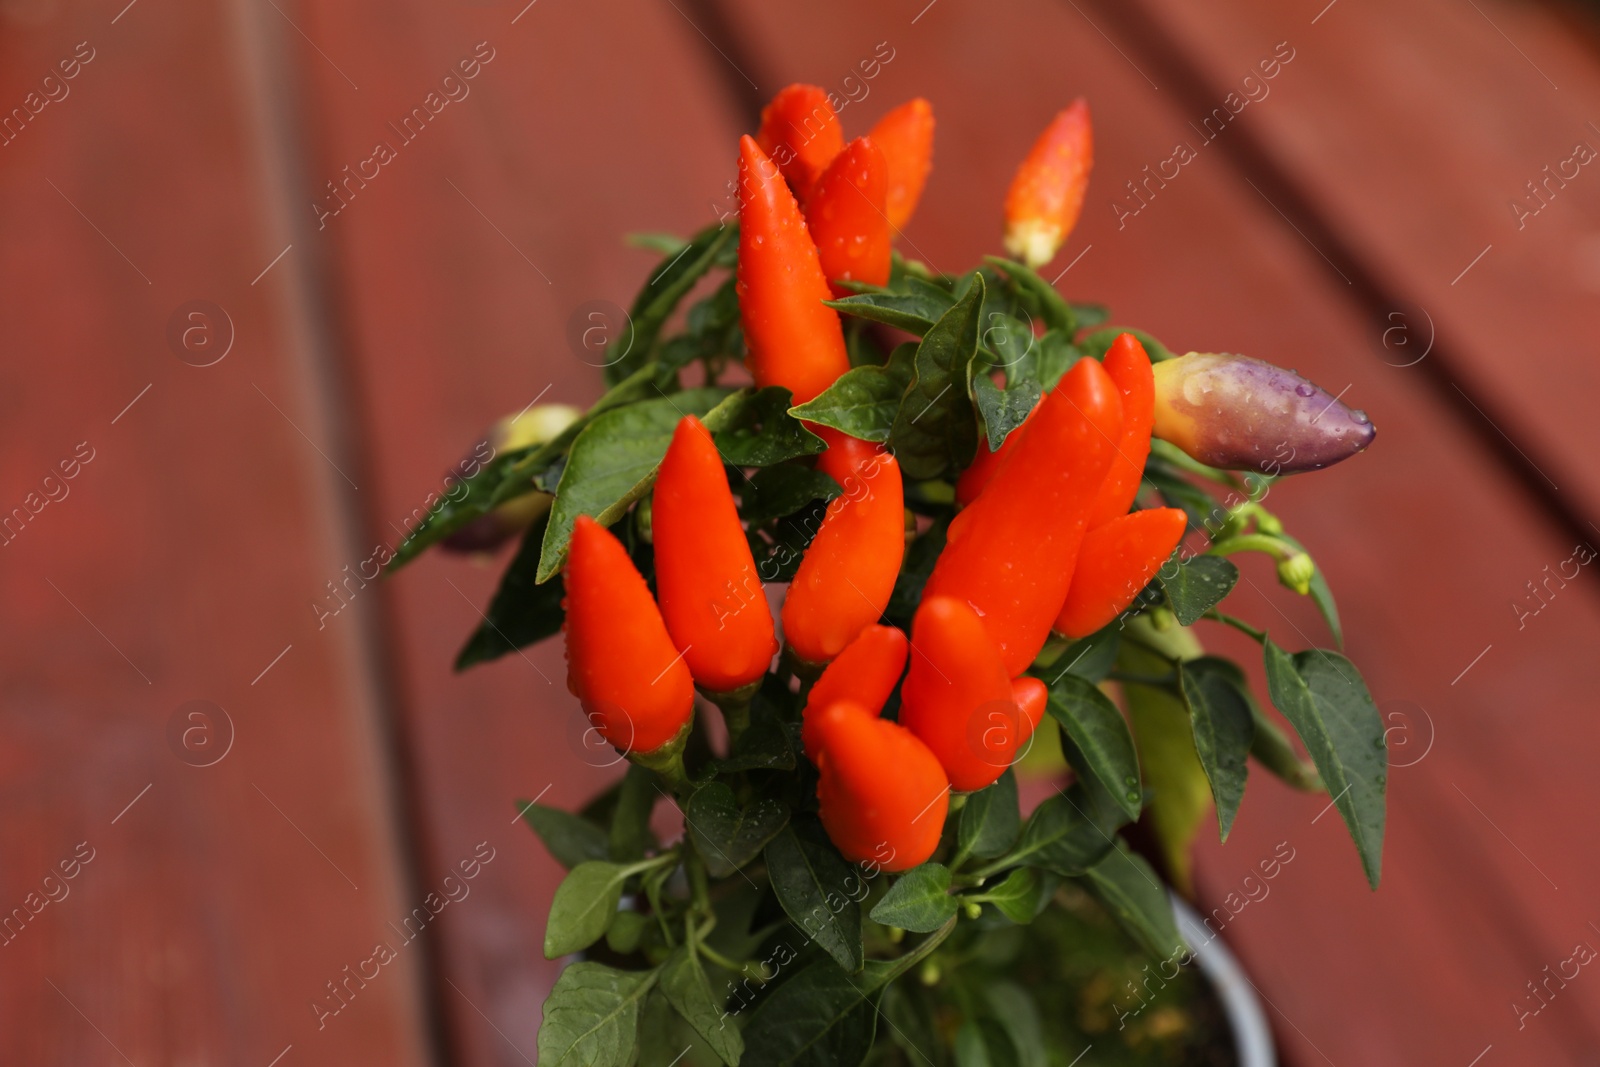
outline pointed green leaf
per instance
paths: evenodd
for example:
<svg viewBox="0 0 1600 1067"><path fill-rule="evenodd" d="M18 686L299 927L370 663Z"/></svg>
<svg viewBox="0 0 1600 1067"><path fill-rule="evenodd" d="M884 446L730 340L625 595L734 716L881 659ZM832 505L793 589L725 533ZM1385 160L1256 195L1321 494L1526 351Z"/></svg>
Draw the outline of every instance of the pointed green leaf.
<svg viewBox="0 0 1600 1067"><path fill-rule="evenodd" d="M707 427L712 430L716 446L725 464L737 467L765 467L798 457L819 454L825 447L823 440L804 426L799 419L788 414L793 400L789 390L781 387L766 387L753 392L736 394L718 420L707 419Z"/></svg>
<svg viewBox="0 0 1600 1067"><path fill-rule="evenodd" d="M1167 890L1148 863L1119 842L1116 850L1089 871L1083 881L1086 888L1101 901L1136 942L1149 954L1159 959L1174 959L1185 951Z"/></svg>
<svg viewBox="0 0 1600 1067"><path fill-rule="evenodd" d="M951 872L942 865L929 862L902 873L870 913L872 920L884 925L920 933L929 933L943 926L957 911L957 901L949 894Z"/></svg>
<svg viewBox="0 0 1600 1067"><path fill-rule="evenodd" d="M1047 709L1079 749L1092 773L1130 819L1138 818L1141 803L1140 770L1133 740L1122 714L1106 695L1093 684L1071 673L1062 673L1051 687Z"/></svg>
<svg viewBox="0 0 1600 1067"><path fill-rule="evenodd" d="M1025 826L1021 842L1008 856L1008 860L1053 871L1066 876L1080 875L1104 857L1113 846L1113 835L1126 821L1126 816L1113 799L1102 790L1089 788L1080 782L1049 797L1036 808Z"/></svg>
<svg viewBox="0 0 1600 1067"><path fill-rule="evenodd" d="M843 374L827 389L807 403L789 409L795 418L827 426L859 439L880 443L888 440L897 414L913 376L916 344L904 344L895 349L886 365L856 367Z"/></svg>
<svg viewBox="0 0 1600 1067"><path fill-rule="evenodd" d="M564 619L562 604L564 584L559 578L541 585L535 581L548 515L540 517L525 533L517 553L505 572L483 619L458 655L453 668L460 671L477 664L490 661L558 633Z"/></svg>
<svg viewBox="0 0 1600 1067"><path fill-rule="evenodd" d="M924 335L955 302L951 294L938 286L915 277L906 277L896 281L896 290L881 290L857 294L838 300L824 301L840 312L886 324L919 336Z"/></svg>
<svg viewBox="0 0 1600 1067"><path fill-rule="evenodd" d="M1382 719L1356 667L1339 653L1313 649L1290 656L1268 638L1263 644L1268 687L1274 704L1282 711L1305 744L1354 840L1370 885L1376 889L1381 876L1382 844L1385 824L1386 744Z"/></svg>
<svg viewBox="0 0 1600 1067"><path fill-rule="evenodd" d="M1180 667L1180 683L1189 713L1197 754L1211 787L1216 804L1221 840L1226 840L1245 789L1247 774L1247 758L1254 739L1254 721L1244 678L1235 664L1219 658L1207 656L1185 662Z"/></svg>
<svg viewBox="0 0 1600 1067"><path fill-rule="evenodd" d="M728 1067L737 1067L745 1049L739 1029L719 1007L719 1002L697 955L681 946L662 968L661 989L671 1005L694 1029Z"/></svg>
<svg viewBox="0 0 1600 1067"><path fill-rule="evenodd" d="M740 514L747 524L755 526L772 519L791 515L816 500L829 501L841 494L842 488L829 475L810 467L786 463L758 470L742 487Z"/></svg>
<svg viewBox="0 0 1600 1067"><path fill-rule="evenodd" d="M1042 390L1037 382L1025 380L1014 386L1003 389L995 384L986 374L976 374L972 381L973 399L984 421L987 443L991 452L998 451L1005 439L1021 425L1041 398Z"/></svg>
<svg viewBox="0 0 1600 1067"><path fill-rule="evenodd" d="M960 813L958 847L964 853L979 859L990 859L1004 854L1016 841L1021 825L1016 779L1012 769L1008 768L993 784L970 795Z"/></svg>
<svg viewBox="0 0 1600 1067"><path fill-rule="evenodd" d="M608 385L619 382L647 364L652 356L660 331L679 303L705 274L715 266L726 247L737 245L738 229L736 225L719 224L702 230L686 247L669 256L652 272L648 281L638 294L628 314L628 324L606 348L605 379Z"/></svg>
<svg viewBox="0 0 1600 1067"><path fill-rule="evenodd" d="M713 782L697 789L688 801L684 812L689 834L713 877L728 877L754 859L764 847L788 822L789 812L783 803L770 797L757 797L741 807L732 789L722 782Z"/></svg>
<svg viewBox="0 0 1600 1067"><path fill-rule="evenodd" d="M1238 581L1239 573L1234 563L1220 556L1197 555L1185 560L1171 561L1162 568L1159 579L1169 604L1181 625L1190 626L1224 599Z"/></svg>
<svg viewBox="0 0 1600 1067"><path fill-rule="evenodd" d="M970 395L973 361L978 349L978 336L984 289L982 278L977 276L967 294L936 322L916 349L914 377L895 418L889 441L907 479L927 480L967 466L975 455L977 441L976 418Z"/></svg>
<svg viewBox="0 0 1600 1067"><path fill-rule="evenodd" d="M552 856L569 870L586 861L608 859L610 855L608 837L604 829L588 819L557 808L519 800L517 806L522 818L539 836Z"/></svg>
<svg viewBox="0 0 1600 1067"><path fill-rule="evenodd" d="M817 959L771 993L754 1011L744 1031L746 1063L754 1067L836 1067L860 1064L871 1049L876 1030L877 988L867 988L869 983L853 979L829 959Z"/></svg>
<svg viewBox="0 0 1600 1067"><path fill-rule="evenodd" d="M624 972L593 962L579 962L565 968L545 1002L537 1042L538 1061L545 1067L627 1067L635 1061L640 1004L656 980L657 972Z"/></svg>
<svg viewBox="0 0 1600 1067"><path fill-rule="evenodd" d="M765 852L770 881L782 907L799 930L822 948L849 974L861 970L863 960L860 901L868 891L862 873L846 862L816 823L794 820L767 844Z"/></svg>
<svg viewBox="0 0 1600 1067"><path fill-rule="evenodd" d="M544 539L536 581L544 583L562 566L574 524L581 513L590 516L603 525L610 525L649 490L679 420L685 415L705 416L733 391L721 388L700 388L646 400L608 411L589 422L573 443L557 489Z"/></svg>
<svg viewBox="0 0 1600 1067"><path fill-rule="evenodd" d="M1018 1067L1048 1067L1049 1059L1039 1012L1032 993L1018 983L1002 979L987 984L984 993L990 1014L1000 1025L1015 1051Z"/></svg>
<svg viewBox="0 0 1600 1067"><path fill-rule="evenodd" d="M1012 922L1022 925L1030 923L1041 913L1060 883L1058 877L1050 871L1027 867L1018 867L1009 873L1005 879L993 888L970 898L975 901L991 903Z"/></svg>
<svg viewBox="0 0 1600 1067"><path fill-rule="evenodd" d="M547 958L554 959L588 947L605 934L617 911L623 885L630 874L630 868L604 861L587 861L574 868L558 887L553 899L544 940L544 951Z"/></svg>

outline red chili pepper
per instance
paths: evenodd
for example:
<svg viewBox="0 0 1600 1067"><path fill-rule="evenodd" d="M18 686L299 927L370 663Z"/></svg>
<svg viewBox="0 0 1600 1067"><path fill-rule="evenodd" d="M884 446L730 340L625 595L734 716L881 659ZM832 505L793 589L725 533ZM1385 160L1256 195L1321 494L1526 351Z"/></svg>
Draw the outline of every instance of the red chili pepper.
<svg viewBox="0 0 1600 1067"><path fill-rule="evenodd" d="M850 294L836 283L848 280L880 286L887 284L890 272L891 230L885 207L888 176L884 154L869 138L856 138L837 156L819 178L805 204L805 219L818 251L820 264L837 297Z"/></svg>
<svg viewBox="0 0 1600 1067"><path fill-rule="evenodd" d="M899 721L933 751L956 791L974 791L993 783L1012 762L1021 736L1021 713L1014 700L1011 678L983 621L969 605L953 596L925 596L913 618L910 667L903 685Z"/></svg>
<svg viewBox="0 0 1600 1067"><path fill-rule="evenodd" d="M1007 251L1032 267L1040 266L1052 259L1078 220L1093 161L1092 127L1087 102L1080 97L1053 118L1017 171L1005 202L1006 230L1004 244Z"/></svg>
<svg viewBox="0 0 1600 1067"><path fill-rule="evenodd" d="M868 134L884 153L888 166L888 186L886 211L891 229L900 230L913 215L932 165L934 121L931 105L924 98L916 98L886 114Z"/></svg>
<svg viewBox="0 0 1600 1067"><path fill-rule="evenodd" d="M803 713L802 740L807 756L816 763L821 749L817 723L822 711L837 702L847 700L861 706L873 714L880 712L898 683L906 665L908 643L904 633L892 626L872 625L865 628L827 667L811 688Z"/></svg>
<svg viewBox="0 0 1600 1067"><path fill-rule="evenodd" d="M950 596L974 606L1001 653L1008 678L1023 673L1040 650L1065 600L1090 507L1105 476L1122 427L1121 404L1114 384L1096 360L1082 359L1036 407L1026 426L1012 435L1016 442L979 497L951 522L947 542L925 587L924 596Z"/></svg>
<svg viewBox="0 0 1600 1067"><path fill-rule="evenodd" d="M1053 629L1070 638L1084 637L1104 627L1129 606L1167 560L1185 533L1187 518L1182 509L1164 508L1127 513L1085 533L1066 599Z"/></svg>
<svg viewBox="0 0 1600 1067"><path fill-rule="evenodd" d="M1129 333L1122 333L1113 342L1104 357L1103 366L1117 387L1122 400L1123 431L1109 470L1089 515L1088 525L1090 529L1127 514L1138 492L1150 446L1154 401L1154 379L1149 358L1138 339Z"/></svg>
<svg viewBox="0 0 1600 1067"><path fill-rule="evenodd" d="M820 745L818 795L821 820L832 841L848 861L874 864L890 872L906 870L925 862L937 849L948 809L950 786L938 761L926 745L904 727L880 718L850 701L833 702L818 716L817 729Z"/></svg>
<svg viewBox="0 0 1600 1067"><path fill-rule="evenodd" d="M813 184L844 145L842 129L826 92L817 86L797 83L780 90L763 110L756 140L763 151L773 159L795 193L802 200L810 195Z"/></svg>
<svg viewBox="0 0 1600 1067"><path fill-rule="evenodd" d="M889 601L904 553L905 531L902 478L895 458L867 443L846 437L820 456L817 467L840 484L844 492L831 503L789 587L782 612L784 640L801 659L815 664L832 660L864 629L878 621Z"/></svg>
<svg viewBox="0 0 1600 1067"><path fill-rule="evenodd" d="M697 684L712 693L732 692L764 676L777 649L771 613L737 512L721 458L709 432L694 416L682 418L656 476L651 513L658 597L667 628Z"/></svg>
<svg viewBox="0 0 1600 1067"><path fill-rule="evenodd" d="M1047 709L1048 695L1048 688L1042 680L1025 675L1012 680L1012 693L1013 699L1022 714L1019 746L1027 742L1037 728Z"/></svg>
<svg viewBox="0 0 1600 1067"><path fill-rule="evenodd" d="M749 136L742 138L740 167L741 227L736 286L751 370L758 386L777 385L790 389L796 405L812 400L851 367L837 312L821 303L832 296L798 205L771 162Z"/></svg>
<svg viewBox="0 0 1600 1067"><path fill-rule="evenodd" d="M565 630L569 688L580 700L592 724L611 745L625 752L649 755L678 738L693 718L694 694L692 678L669 634L645 581L616 537L589 517L579 515L571 537L565 571Z"/></svg>

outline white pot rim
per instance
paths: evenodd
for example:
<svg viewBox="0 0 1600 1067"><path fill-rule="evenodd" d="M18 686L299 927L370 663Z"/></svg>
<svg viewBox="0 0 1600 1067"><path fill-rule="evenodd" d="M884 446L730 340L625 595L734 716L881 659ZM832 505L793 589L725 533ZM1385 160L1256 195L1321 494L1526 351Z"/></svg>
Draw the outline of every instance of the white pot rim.
<svg viewBox="0 0 1600 1067"><path fill-rule="evenodd" d="M1277 1061L1271 1034L1257 989L1219 935L1211 933L1186 901L1172 893L1172 899L1180 932L1201 971L1215 990L1222 1004L1233 1035L1240 1067L1276 1067Z"/></svg>

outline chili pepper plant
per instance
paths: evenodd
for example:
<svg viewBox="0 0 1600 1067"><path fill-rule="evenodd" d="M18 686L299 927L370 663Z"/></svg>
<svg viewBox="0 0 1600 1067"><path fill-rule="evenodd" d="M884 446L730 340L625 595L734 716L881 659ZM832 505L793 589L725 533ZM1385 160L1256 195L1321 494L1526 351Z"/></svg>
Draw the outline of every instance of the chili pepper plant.
<svg viewBox="0 0 1600 1067"><path fill-rule="evenodd" d="M1297 649L1223 610L1241 553L1268 554L1285 586L1316 601L1335 647L1343 641L1333 595L1312 557L1263 502L1278 480L1353 456L1373 440L1371 421L1292 372L1236 354L1174 353L1145 331L1109 325L1105 307L1068 300L1039 275L1075 225L1093 163L1090 111L1081 99L1063 110L1024 157L1005 203L1004 250L963 274L942 274L893 250L932 167L933 111L922 99L896 109L865 136L847 141L822 89L789 86L737 147L740 216L687 239L645 238L663 256L607 350L604 395L586 411L546 405L497 426L494 458L409 532L394 567L434 544L482 549L519 532L521 543L458 668L564 634L570 683L594 740L627 758L626 774L578 813L519 801L524 818L569 873L555 894L543 943L548 958L571 958L546 1002L537 1047L544 1067L658 1064L1064 1063L1097 1033L1090 1008L1123 992L1081 965L1095 944L1119 940L1145 965L1187 963L1167 887L1190 892L1190 844L1213 809L1224 840L1239 808L1250 764L1303 790L1328 791L1376 888L1385 816L1385 732L1357 668L1335 648ZM1200 623L1232 627L1260 644L1266 699L1236 663L1203 652ZM682 813L682 836L658 840L651 813L668 801ZM1018 773L1046 778L1045 800L1021 811ZM1138 1015L1124 1000L1100 1029Z"/></svg>

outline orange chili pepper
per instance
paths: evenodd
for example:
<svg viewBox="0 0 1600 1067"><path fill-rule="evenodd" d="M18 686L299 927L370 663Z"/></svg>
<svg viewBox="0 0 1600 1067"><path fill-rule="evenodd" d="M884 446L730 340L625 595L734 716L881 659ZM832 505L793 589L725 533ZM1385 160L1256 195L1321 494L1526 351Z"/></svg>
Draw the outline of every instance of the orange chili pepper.
<svg viewBox="0 0 1600 1067"><path fill-rule="evenodd" d="M999 652L978 615L968 604L951 596L925 596L913 619L910 666L901 691L900 723L922 740L939 760L954 790L975 791L993 783L1012 762L1022 733L1020 711L1013 698L1012 683Z"/></svg>
<svg viewBox="0 0 1600 1067"><path fill-rule="evenodd" d="M802 741L807 755L815 764L821 751L817 723L822 711L839 701L848 700L875 714L880 712L898 683L906 665L908 643L904 633L892 626L872 625L865 628L828 666L809 691L802 715Z"/></svg>
<svg viewBox="0 0 1600 1067"><path fill-rule="evenodd" d="M692 678L669 634L646 584L618 539L588 516L579 515L571 537L565 571L565 632L569 689L578 697L592 724L610 744L624 752L649 755L681 737L693 717L694 695Z"/></svg>
<svg viewBox="0 0 1600 1067"><path fill-rule="evenodd" d="M820 664L835 658L862 630L878 621L890 599L904 553L905 527L901 472L893 456L867 443L842 437L818 459L818 468L842 485L843 493L829 504L821 525L805 553L786 596L782 612L784 640L802 660Z"/></svg>
<svg viewBox="0 0 1600 1067"><path fill-rule="evenodd" d="M1127 514L1138 492L1150 446L1154 404L1154 378L1150 361L1141 343L1132 334L1122 333L1113 342L1104 357L1103 366L1119 390L1122 401L1123 431L1108 472L1089 514L1088 525L1090 529Z"/></svg>
<svg viewBox="0 0 1600 1067"><path fill-rule="evenodd" d="M1053 628L1065 637L1080 638L1095 632L1113 620L1132 603L1165 562L1184 535L1188 518L1180 508L1165 508L1138 511L1122 515L1085 533L1067 597Z"/></svg>
<svg viewBox="0 0 1600 1067"><path fill-rule="evenodd" d="M1047 709L1048 695L1048 687L1041 679L1025 675L1012 680L1012 697L1021 712L1019 746L1027 742L1037 728Z"/></svg>
<svg viewBox="0 0 1600 1067"><path fill-rule="evenodd" d="M740 689L764 676L777 649L772 616L736 508L720 455L709 432L694 415L682 418L657 474L651 513L658 597L667 628L697 684L710 692L719 693Z"/></svg>
<svg viewBox="0 0 1600 1067"><path fill-rule="evenodd" d="M814 183L844 145L841 125L825 91L818 86L796 83L781 89L763 110L756 140L763 151L774 160L796 195L802 200L809 196Z"/></svg>
<svg viewBox="0 0 1600 1067"><path fill-rule="evenodd" d="M816 183L804 206L808 229L816 245L822 270L832 285L834 295L844 297L850 292L836 283L847 280L882 286L888 282L890 270L891 236L885 203L888 175L883 153L869 138L859 138L849 144L828 166Z"/></svg>
<svg viewBox="0 0 1600 1067"><path fill-rule="evenodd" d="M811 400L850 368L849 358L837 312L821 303L832 295L798 205L773 164L748 135L741 140L740 179L741 225L736 288L752 374L759 386L777 385L789 388L797 405Z"/></svg>
<svg viewBox="0 0 1600 1067"><path fill-rule="evenodd" d="M886 210L890 227L898 232L913 215L932 165L934 119L930 103L919 97L890 111L874 126L869 135L884 153L888 167L888 183Z"/></svg>
<svg viewBox="0 0 1600 1067"><path fill-rule="evenodd" d="M1092 127L1087 102L1081 97L1057 115L1035 143L1015 175L1005 202L1006 230L1004 248L1032 268L1050 262L1075 225L1080 214L1093 161Z"/></svg>
<svg viewBox="0 0 1600 1067"><path fill-rule="evenodd" d="M1097 360L1080 360L1036 407L1026 426L1011 435L1018 440L981 494L950 523L947 542L925 587L924 596L950 596L975 607L1001 654L1008 678L1021 674L1040 651L1067 595L1088 512L1106 473L1122 428L1121 403L1114 384Z"/></svg>
<svg viewBox="0 0 1600 1067"><path fill-rule="evenodd" d="M873 863L890 872L906 870L925 862L938 847L948 809L950 784L933 753L913 733L846 700L830 704L818 717L816 730L820 743L818 796L821 820L831 840L849 862Z"/></svg>

